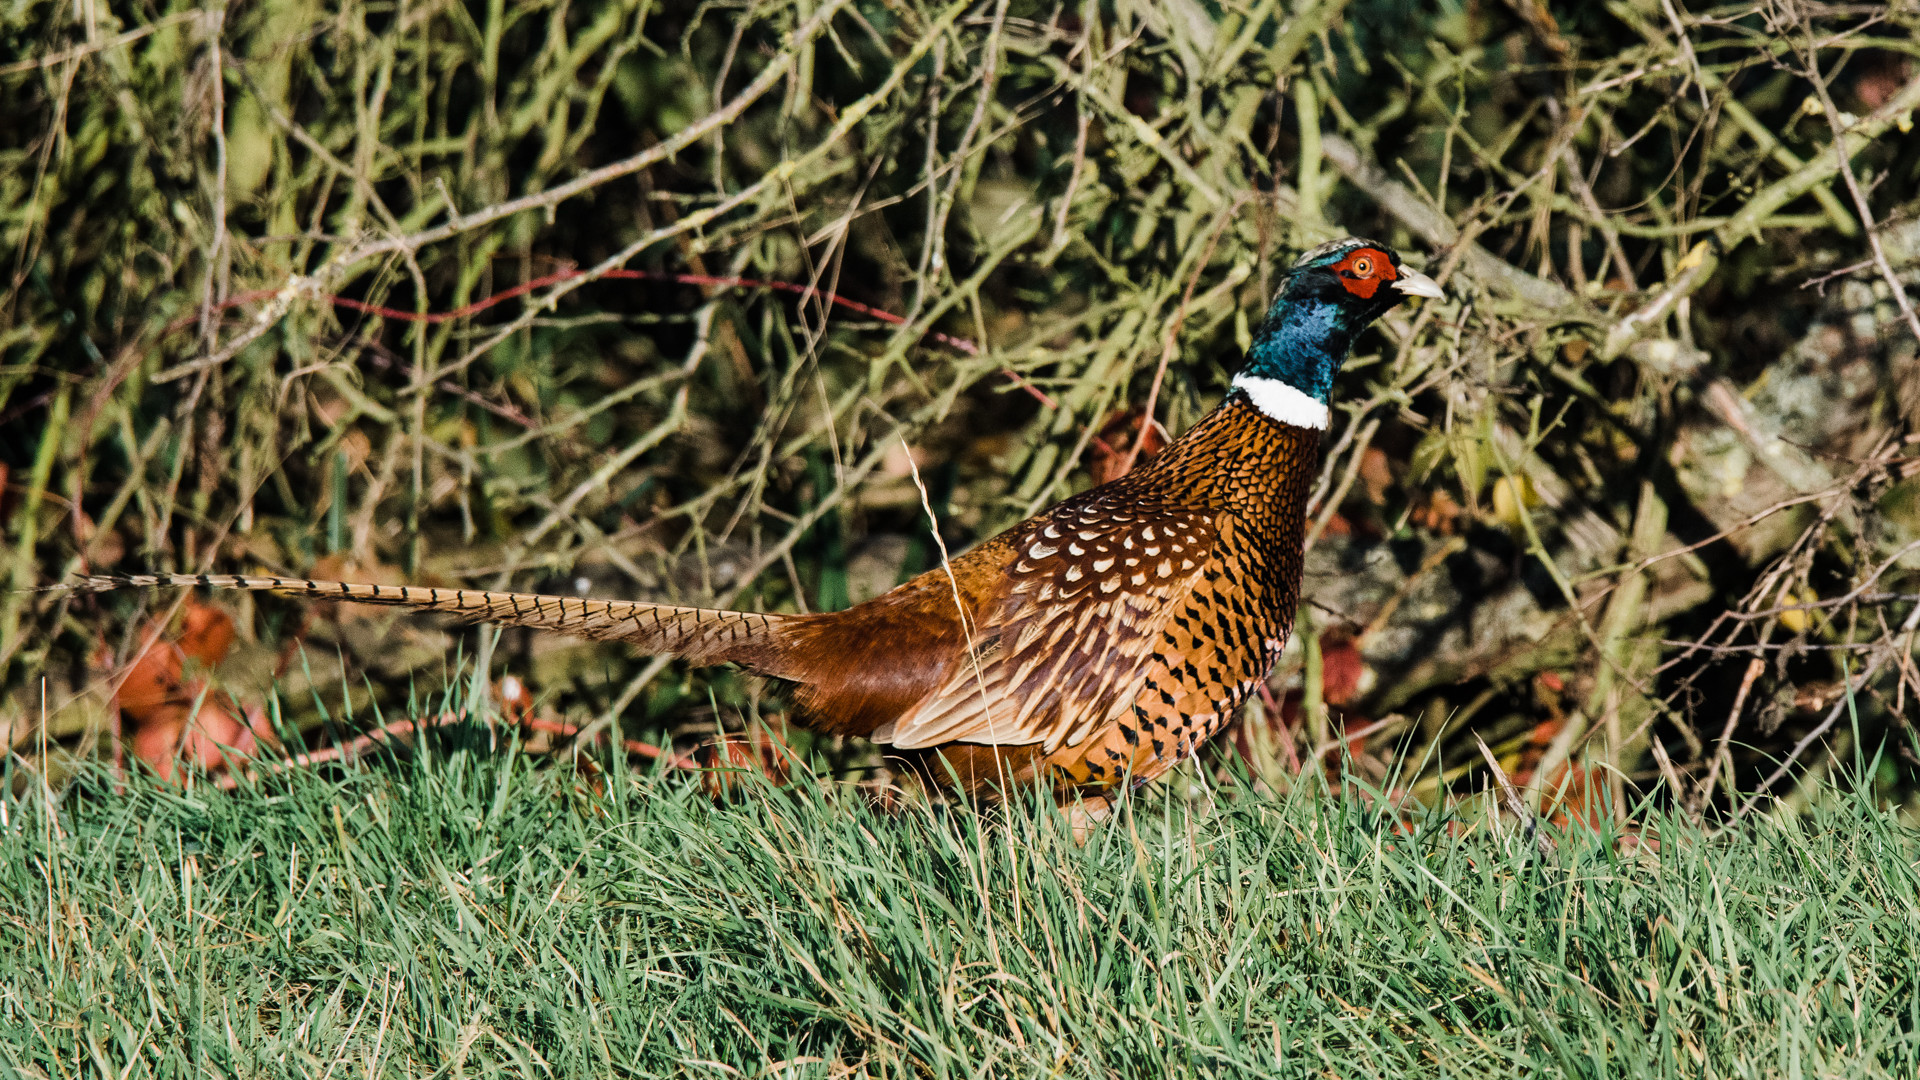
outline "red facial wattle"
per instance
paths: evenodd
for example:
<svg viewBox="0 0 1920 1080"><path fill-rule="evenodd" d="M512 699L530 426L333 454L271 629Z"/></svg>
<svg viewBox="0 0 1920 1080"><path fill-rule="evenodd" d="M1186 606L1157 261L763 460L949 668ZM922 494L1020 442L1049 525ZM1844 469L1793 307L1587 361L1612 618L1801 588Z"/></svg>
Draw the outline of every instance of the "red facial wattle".
<svg viewBox="0 0 1920 1080"><path fill-rule="evenodd" d="M1331 268L1344 288L1355 296L1365 300L1373 299L1381 285L1396 280L1398 275L1388 255L1378 249L1363 246L1353 250Z"/></svg>

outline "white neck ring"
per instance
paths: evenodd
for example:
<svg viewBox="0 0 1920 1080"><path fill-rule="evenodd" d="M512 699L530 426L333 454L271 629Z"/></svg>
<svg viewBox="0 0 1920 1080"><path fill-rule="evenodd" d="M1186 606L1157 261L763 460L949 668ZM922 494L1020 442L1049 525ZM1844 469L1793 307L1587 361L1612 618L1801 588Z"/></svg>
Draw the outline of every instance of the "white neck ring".
<svg viewBox="0 0 1920 1080"><path fill-rule="evenodd" d="M1278 380L1241 373L1232 379L1232 386L1246 393L1254 406L1271 419L1297 427L1325 431L1330 425L1330 411L1327 405L1298 389Z"/></svg>

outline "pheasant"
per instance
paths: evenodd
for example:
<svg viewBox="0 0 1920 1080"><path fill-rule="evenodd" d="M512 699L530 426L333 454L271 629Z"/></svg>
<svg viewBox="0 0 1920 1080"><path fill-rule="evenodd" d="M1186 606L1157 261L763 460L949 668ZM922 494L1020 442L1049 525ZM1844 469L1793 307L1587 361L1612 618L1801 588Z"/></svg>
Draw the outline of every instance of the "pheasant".
<svg viewBox="0 0 1920 1080"><path fill-rule="evenodd" d="M1010 780L1044 783L1087 824L1107 815L1115 797L1166 772L1226 724L1273 667L1288 637L1299 598L1306 505L1329 416L1332 381L1359 332L1408 296L1443 297L1440 287L1380 243L1350 237L1312 249L1286 271L1225 401L1156 456L1118 478L1066 500L877 598L831 614L773 614L530 594L241 576L147 574L80 578L70 587L88 592L149 585L261 590L449 613L465 621L526 627L629 643L641 652L674 654L695 665L730 663L790 683L794 719L817 732L864 737L973 795L992 795Z"/></svg>

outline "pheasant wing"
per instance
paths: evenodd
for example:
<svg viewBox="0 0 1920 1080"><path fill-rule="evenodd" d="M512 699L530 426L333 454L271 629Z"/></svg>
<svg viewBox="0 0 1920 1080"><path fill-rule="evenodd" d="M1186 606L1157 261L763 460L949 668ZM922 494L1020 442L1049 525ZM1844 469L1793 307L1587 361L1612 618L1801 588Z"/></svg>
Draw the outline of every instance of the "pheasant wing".
<svg viewBox="0 0 1920 1080"><path fill-rule="evenodd" d="M1003 598L978 628L971 648L938 692L908 714L874 732L873 738L906 750L952 742L1010 745L1043 744L1047 751L1077 743L1132 704L1152 647L1212 559L1221 526L1216 512L1169 506L1141 506L1130 496L1107 496L1097 491L1062 504L1018 536Z"/></svg>

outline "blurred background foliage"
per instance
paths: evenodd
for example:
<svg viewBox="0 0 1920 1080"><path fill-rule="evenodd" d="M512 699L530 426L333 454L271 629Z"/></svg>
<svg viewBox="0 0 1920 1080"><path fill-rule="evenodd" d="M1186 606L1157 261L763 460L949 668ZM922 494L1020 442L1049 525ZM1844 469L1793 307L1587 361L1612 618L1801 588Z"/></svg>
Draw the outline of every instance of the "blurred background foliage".
<svg viewBox="0 0 1920 1080"><path fill-rule="evenodd" d="M526 589L779 610L838 609L907 578L951 552L1124 467L1148 409L1174 433L1219 399L1277 272L1303 247L1348 232L1380 238L1446 283L1450 299L1400 310L1364 339L1342 377L1311 527L1307 619L1263 698L1187 777L1286 787L1315 762L1352 769L1426 803L1489 787L1489 759L1550 815L1612 813L1648 793L1704 814L1740 813L1755 792L1807 802L1831 767L1859 762L1882 800L1908 801L1920 772L1909 715L1920 588L1919 328L1905 291L1920 280L1920 36L1916 4L1314 0L909 0L125 3L15 1L0 16L0 513L9 586L152 568ZM878 790L890 776L872 751L783 731L779 697L742 678L563 639L487 633L264 596L13 593L0 600L0 711L17 761L64 775L83 757L223 765L221 747L278 739L335 745L477 656L505 713L563 749L619 736L658 756L752 729L733 761L769 761L782 740Z"/></svg>

